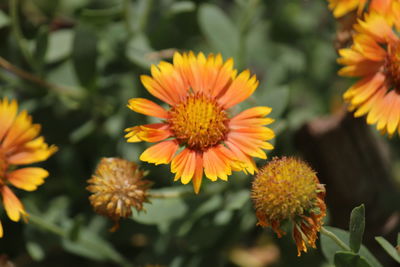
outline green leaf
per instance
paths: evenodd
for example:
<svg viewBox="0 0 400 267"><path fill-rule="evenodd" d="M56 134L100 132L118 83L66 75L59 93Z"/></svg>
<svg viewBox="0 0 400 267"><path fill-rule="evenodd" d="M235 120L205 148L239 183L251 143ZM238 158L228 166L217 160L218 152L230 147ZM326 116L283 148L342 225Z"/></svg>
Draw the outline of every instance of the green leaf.
<svg viewBox="0 0 400 267"><path fill-rule="evenodd" d="M228 195L226 208L228 210L235 210L240 209L246 204L250 197L250 194L248 190L241 190L232 194Z"/></svg>
<svg viewBox="0 0 400 267"><path fill-rule="evenodd" d="M80 235L78 240L74 241L67 239L63 239L62 243L65 249L70 252L75 254L95 260L102 261L107 260L111 260L117 263L123 264L125 260L123 258L107 241L100 237L99 233L94 233L86 229L81 231Z"/></svg>
<svg viewBox="0 0 400 267"><path fill-rule="evenodd" d="M27 241L26 245L26 249L30 256L36 261L41 261L45 257L45 253L43 249L38 243L30 241Z"/></svg>
<svg viewBox="0 0 400 267"><path fill-rule="evenodd" d="M365 227L365 209L363 204L358 207L354 208L351 213L349 227L350 237L349 239L350 247L356 254L359 250L361 245Z"/></svg>
<svg viewBox="0 0 400 267"><path fill-rule="evenodd" d="M127 46L126 55L130 61L131 61L135 64L145 69L147 69L152 65L150 64L154 64L158 63L158 61L149 57L150 53L154 52L154 51L151 47L147 37L145 35L141 34L137 34L132 38L130 40Z"/></svg>
<svg viewBox="0 0 400 267"><path fill-rule="evenodd" d="M389 255L395 260L399 263L400 263L400 255L396 248L387 241L384 237L378 236L379 237L375 237L375 239Z"/></svg>
<svg viewBox="0 0 400 267"><path fill-rule="evenodd" d="M8 16L1 10L0 11L0 29L10 24L10 20Z"/></svg>
<svg viewBox="0 0 400 267"><path fill-rule="evenodd" d="M181 198L163 198L165 199L152 198L151 203L144 203L144 211L138 212L134 209L132 209L133 213L132 218L133 220L143 224L156 224L154 225L168 224L172 221L181 217L184 216L188 208Z"/></svg>
<svg viewBox="0 0 400 267"><path fill-rule="evenodd" d="M272 108L272 113L267 116L274 118L279 118L285 110L288 104L289 100L290 91L288 87L287 86L283 86L278 88L267 90L262 96L262 103L258 103L264 106L267 106Z"/></svg>
<svg viewBox="0 0 400 267"><path fill-rule="evenodd" d="M371 266L365 258L359 255L349 251L340 251L335 254L334 258L334 262L336 267L371 267Z"/></svg>
<svg viewBox="0 0 400 267"><path fill-rule="evenodd" d="M81 84L82 85L90 89L95 86L96 74L97 54L97 35L89 27L85 26L79 26L76 30L73 45L73 52L72 56L75 72Z"/></svg>
<svg viewBox="0 0 400 267"><path fill-rule="evenodd" d="M212 46L214 50L219 51L225 56L235 56L238 51L239 37L239 33L236 27L220 8L214 5L208 4L202 4L199 9L198 17L199 25L203 33Z"/></svg>
<svg viewBox="0 0 400 267"><path fill-rule="evenodd" d="M172 3L168 11L168 14L172 15L176 15L180 13L189 12L191 12L195 10L196 6L193 2L189 1L179 1L181 2L176 2Z"/></svg>
<svg viewBox="0 0 400 267"><path fill-rule="evenodd" d="M72 143L76 143L89 136L96 128L96 124L94 120L89 120L82 125L80 126L71 133L69 137L71 142Z"/></svg>
<svg viewBox="0 0 400 267"><path fill-rule="evenodd" d="M328 237L324 235L321 235L320 242L322 251L325 257L330 263L334 263L334 257L335 253L342 250L337 244ZM370 252L366 247L362 245L359 251L359 254L367 259L369 263L372 267L383 267L374 256ZM326 229L332 232L340 239L345 243L348 244L349 242L349 234L348 232L338 228L333 227L325 226Z"/></svg>
<svg viewBox="0 0 400 267"><path fill-rule="evenodd" d="M34 54L33 55L37 66L39 66L39 69L42 70L43 64L45 60L45 57L48 46L48 27L44 26L41 26L39 30L38 34L36 37L36 41L35 45Z"/></svg>
<svg viewBox="0 0 400 267"><path fill-rule="evenodd" d="M48 46L46 53L45 59L47 63L53 63L62 59L70 55L71 54L73 38L73 31L68 29L69 30L65 29L64 30L60 30L53 32L49 35Z"/></svg>

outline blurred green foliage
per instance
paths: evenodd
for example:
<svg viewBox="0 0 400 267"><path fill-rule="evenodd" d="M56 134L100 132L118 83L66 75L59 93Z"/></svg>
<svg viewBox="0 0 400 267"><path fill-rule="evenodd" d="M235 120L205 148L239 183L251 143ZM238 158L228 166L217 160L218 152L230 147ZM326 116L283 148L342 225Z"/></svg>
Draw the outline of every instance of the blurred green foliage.
<svg viewBox="0 0 400 267"><path fill-rule="evenodd" d="M250 247L270 245L262 252L272 257L273 266L329 266L335 261L329 240L322 238L322 250L328 260L324 259L320 250L312 250L298 259L290 234L279 240L269 231L258 228L249 196L251 177L238 172L231 176L229 182L205 183L199 196L193 195L191 185L183 186L174 182L167 166L157 166L141 163L143 169L150 170L149 178L161 192L182 192L183 198L155 199L145 206L147 212L133 215L131 220L122 221L120 229L115 233L107 232L112 223L94 213L89 203L86 182L101 157L116 156L135 161L148 144L128 144L124 139L124 128L146 123L149 118L130 111L126 106L128 98L147 97L154 100L139 82L139 75L149 73L149 66L162 60L170 60L174 50L221 53L225 59L233 57L238 70L249 69L260 79L260 86L252 97L237 107L235 112L251 106L262 105L273 107L274 129L278 137L275 141L276 148L269 156L296 153L290 138L301 124L313 117L331 112L345 87L344 81L336 76L335 51L332 44L334 37L334 24L325 1L261 0L212 1L144 0L4 0L0 2L0 56L22 71L23 75L0 68L0 97L14 98L33 115L34 122L41 124L47 142L58 146L60 151L44 164L51 174L46 183L33 193L17 192L32 215L30 224L14 223L2 218L6 236L0 240L0 254L5 254L19 266L143 266L151 264L174 267L219 266L239 266L234 254L235 249L246 251ZM367 258L371 254L362 246L360 254ZM279 247L280 256L273 252Z"/></svg>

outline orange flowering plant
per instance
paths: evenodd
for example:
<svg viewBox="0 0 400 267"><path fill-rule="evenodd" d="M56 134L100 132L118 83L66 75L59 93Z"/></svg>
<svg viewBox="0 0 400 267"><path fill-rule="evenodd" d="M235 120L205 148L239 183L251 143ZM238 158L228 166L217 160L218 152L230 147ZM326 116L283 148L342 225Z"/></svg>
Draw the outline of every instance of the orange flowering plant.
<svg viewBox="0 0 400 267"><path fill-rule="evenodd" d="M0 219L0 266L117 266L200 267L333 266L392 267L399 261L395 240L398 230L399 183L396 172L400 162L398 135L400 127L400 51L400 0L247 1L169 0L37 0L33 1L9 0L0 2ZM366 124L370 124L394 138L382 137ZM376 240L389 255L384 254L373 240L379 234Z"/></svg>

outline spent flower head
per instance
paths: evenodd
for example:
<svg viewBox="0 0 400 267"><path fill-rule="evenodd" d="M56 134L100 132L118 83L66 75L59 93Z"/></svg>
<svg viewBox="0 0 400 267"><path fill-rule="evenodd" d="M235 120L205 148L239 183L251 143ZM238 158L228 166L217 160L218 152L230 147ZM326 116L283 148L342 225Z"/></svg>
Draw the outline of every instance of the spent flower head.
<svg viewBox="0 0 400 267"><path fill-rule="evenodd" d="M118 229L118 223L121 217L125 218L131 216L133 207L138 211L143 210L143 203L148 202L147 195L147 189L152 185L150 181L143 179L144 171L140 170L137 164L120 158L102 158L91 178L88 180L89 186L86 187L92 194L89 199L96 212L113 220L115 224L111 231Z"/></svg>
<svg viewBox="0 0 400 267"><path fill-rule="evenodd" d="M307 245L311 246L315 248L315 242L326 212L326 207L324 201L325 190L323 185L320 184L314 171L304 162L298 159L289 157L275 158L261 169L253 181L251 196L253 200L258 220L258 225L265 227L269 226L276 232L279 238L286 233L281 228L282 222L291 221L293 224L293 236L296 243L299 256L302 251L307 252Z"/></svg>

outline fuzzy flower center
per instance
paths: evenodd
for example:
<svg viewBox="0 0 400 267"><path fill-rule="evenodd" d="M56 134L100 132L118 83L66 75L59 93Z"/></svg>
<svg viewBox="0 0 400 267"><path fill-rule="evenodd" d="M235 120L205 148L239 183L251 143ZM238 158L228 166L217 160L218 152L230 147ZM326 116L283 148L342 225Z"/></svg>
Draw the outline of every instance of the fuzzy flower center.
<svg viewBox="0 0 400 267"><path fill-rule="evenodd" d="M219 143L224 139L228 129L226 125L228 118L224 109L216 103L216 101L208 98L201 94L196 94L190 96L184 101L176 105L169 111L171 116L169 122L176 137L180 142L181 144L185 144L192 149L204 150Z"/></svg>
<svg viewBox="0 0 400 267"><path fill-rule="evenodd" d="M279 221L292 218L303 214L313 208L317 199L318 187L318 181L314 171L306 164L294 158L283 158L281 159L275 159L260 171L253 183L252 197L255 203L256 210L264 215L268 221Z"/></svg>
<svg viewBox="0 0 400 267"><path fill-rule="evenodd" d="M393 45L389 46L388 55L386 59L385 66L385 70L392 88L393 89L400 93L400 42L398 42Z"/></svg>

